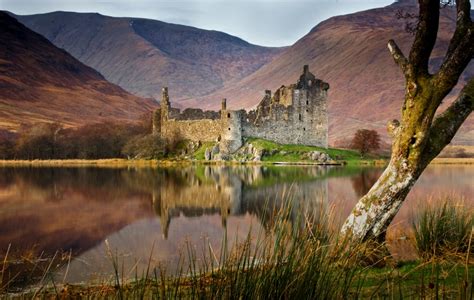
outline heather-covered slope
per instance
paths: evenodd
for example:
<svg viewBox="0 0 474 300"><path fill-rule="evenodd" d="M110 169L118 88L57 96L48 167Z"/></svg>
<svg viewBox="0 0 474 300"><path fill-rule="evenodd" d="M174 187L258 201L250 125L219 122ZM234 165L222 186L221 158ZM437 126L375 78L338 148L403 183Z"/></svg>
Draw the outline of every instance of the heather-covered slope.
<svg viewBox="0 0 474 300"><path fill-rule="evenodd" d="M409 4L398 3L385 7L331 18L321 23L274 60L240 82L230 85L209 96L181 103L185 106L201 106L204 102L206 108L219 108L219 98L227 97L229 106L234 108L255 106L262 99L265 88L274 90L282 84L294 83L300 73L304 64L309 64L312 72L318 77L329 83L330 144L351 137L358 128L376 129L386 137L385 126L388 120L399 117L404 95L404 80L401 72L392 59L387 48L388 39L394 38L406 54L411 46L412 35L404 30L406 20L396 19L397 11L401 9L416 13L418 8ZM442 10L442 15L438 43L432 57L432 68L439 66L455 25L455 12L447 8ZM458 133L455 139L457 143L474 144L474 116L470 116ZM463 85L467 79L474 75L474 63L471 63L461 78L458 87ZM452 93L456 95L459 88Z"/></svg>
<svg viewBox="0 0 474 300"><path fill-rule="evenodd" d="M57 46L64 49L82 62L96 69L110 81L133 93L141 96L159 98L162 86L169 86L171 95L175 100L192 98L208 94L235 80L242 79L273 59L283 49L262 47L250 44L238 38L221 32L205 30L187 26L171 24L153 20L133 18L114 18L92 13L54 12L45 14L25 16L17 16L20 21L33 30L43 35Z"/></svg>
<svg viewBox="0 0 474 300"><path fill-rule="evenodd" d="M56 47L42 36L32 31L4 12L0 12L0 128L17 129L21 123L29 123L41 121L54 121L71 126L107 120L128 121L135 121L146 112L157 106L156 102L150 99L139 98L128 93L121 88L106 81L101 74L79 62L65 51Z"/></svg>

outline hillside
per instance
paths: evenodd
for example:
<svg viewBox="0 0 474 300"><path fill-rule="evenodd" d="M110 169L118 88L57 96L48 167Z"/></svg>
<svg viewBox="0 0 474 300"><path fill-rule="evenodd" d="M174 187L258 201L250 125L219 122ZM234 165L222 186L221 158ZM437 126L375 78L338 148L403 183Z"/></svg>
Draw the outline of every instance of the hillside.
<svg viewBox="0 0 474 300"><path fill-rule="evenodd" d="M238 38L221 32L205 30L187 26L171 24L153 20L133 18L119 18L109 17L94 13L53 12L51 13L16 17L31 29L43 35L58 47L63 48L83 63L99 71L106 79L139 96L161 98L161 86L169 86L171 97L176 100L193 98L206 95L233 81L242 79L273 59L283 49L262 47L250 44Z"/></svg>
<svg viewBox="0 0 474 300"><path fill-rule="evenodd" d="M331 18L321 23L274 60L257 71L239 82L228 86L208 96L181 103L184 106L190 107L219 108L219 98L226 97L231 108L253 107L261 100L265 89L275 90L282 84L293 83L298 77L304 64L309 64L312 72L318 77L329 83L330 139L331 145L350 137L359 128L377 129L386 139L386 121L399 117L404 94L404 80L401 72L392 59L387 49L387 41L391 38L395 39L400 47L407 53L411 45L412 35L404 31L405 21L397 19L396 14L399 9L416 12L416 6L398 3L385 7ZM454 11L446 8L442 10L442 15L438 43L432 57L431 64L433 68L439 65L455 25ZM474 144L474 116L470 116L456 136L455 141L462 144ZM460 79L461 85L474 74L474 63L471 63ZM457 94L458 89L452 93Z"/></svg>
<svg viewBox="0 0 474 300"><path fill-rule="evenodd" d="M5 12L0 12L0 128L16 130L22 123L29 123L43 121L55 121L70 126L107 120L126 121L134 121L157 105L155 101L134 96L128 93L121 88L106 81L102 75L93 69L79 62L65 51L56 47L45 38L27 28Z"/></svg>

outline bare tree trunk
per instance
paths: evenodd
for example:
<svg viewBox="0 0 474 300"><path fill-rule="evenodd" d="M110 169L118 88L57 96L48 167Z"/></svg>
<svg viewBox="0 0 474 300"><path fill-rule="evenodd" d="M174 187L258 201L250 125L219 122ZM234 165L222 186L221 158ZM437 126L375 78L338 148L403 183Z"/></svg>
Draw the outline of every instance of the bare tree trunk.
<svg viewBox="0 0 474 300"><path fill-rule="evenodd" d="M436 40L439 21L439 0L419 0L420 13L418 27L409 57L407 59L393 40L389 41L388 47L395 61L399 65L405 76L406 84L405 100L403 105L401 122L394 120L388 124L388 129L393 139L391 159L389 165L378 180L365 196L361 198L343 225L342 233L347 234L360 241L374 240L379 242L384 240L386 229L398 212L409 191L427 166L451 140L464 121L474 109L474 78L470 79L455 102L444 112L435 117L435 113L442 101L455 86L461 74L474 55L474 26L470 18L470 0L460 0L456 1L457 11L457 26L441 68L436 74L429 74L428 69L428 62Z"/></svg>

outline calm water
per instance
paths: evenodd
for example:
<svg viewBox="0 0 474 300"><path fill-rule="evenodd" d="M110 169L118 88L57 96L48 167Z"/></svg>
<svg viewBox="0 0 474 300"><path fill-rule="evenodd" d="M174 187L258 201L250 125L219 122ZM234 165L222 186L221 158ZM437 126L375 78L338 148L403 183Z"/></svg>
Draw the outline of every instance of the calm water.
<svg viewBox="0 0 474 300"><path fill-rule="evenodd" d="M66 281L71 282L99 279L111 274L112 264L106 253L107 246L119 257L124 266L125 273L132 270L130 277L135 275L135 265L139 271L144 269L152 252L152 265L167 263L174 266L187 240L197 246L198 252L207 241L218 252L223 235L227 232L229 241L243 240L250 231L256 233L268 227L271 220L266 208L280 207L286 198L293 198L292 205L308 211L333 208L337 214L333 224L338 224L344 220L360 196L365 194L381 173L382 169L366 168L285 167L206 167L202 166L177 169L114 169L78 168L0 168L0 256L4 255L10 243L12 256L51 257L58 250L73 253L69 267L65 262L57 268L57 279L62 281L67 270ZM406 228L410 223L413 213L421 204L447 196L464 197L466 205L474 207L474 166L461 166L445 165L429 167L413 189L391 228Z"/></svg>

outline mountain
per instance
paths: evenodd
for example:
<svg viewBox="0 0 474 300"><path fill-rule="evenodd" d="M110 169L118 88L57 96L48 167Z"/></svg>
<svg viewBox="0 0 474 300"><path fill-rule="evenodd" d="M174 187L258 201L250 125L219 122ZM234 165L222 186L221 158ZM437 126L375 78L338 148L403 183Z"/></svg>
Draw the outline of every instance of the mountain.
<svg viewBox="0 0 474 300"><path fill-rule="evenodd" d="M302 70L303 64L309 64L312 72L319 78L329 83L330 143L334 145L353 136L354 132L360 128L376 129L388 140L385 128L387 121L399 117L404 96L404 79L400 70L393 60L387 48L387 41L393 38L407 56L414 36L404 30L407 20L397 18L397 11L417 13L417 8L411 3L395 3L386 7L331 18L321 23L272 61L241 81L233 83L210 95L180 103L187 107L219 108L219 99L226 97L230 108L253 107L261 100L265 89L275 90L281 85L295 82ZM453 9L443 8L442 13L438 42L432 55L431 64L432 69L436 69L440 64L455 26L456 17ZM456 143L474 144L474 116L470 116L456 136ZM450 98L452 100L466 80L474 75L474 65L472 61L461 77L460 82ZM447 100L443 108L451 101Z"/></svg>
<svg viewBox="0 0 474 300"><path fill-rule="evenodd" d="M106 79L139 96L160 98L162 86L169 86L171 97L176 100L189 99L206 95L236 80L242 79L255 71L278 55L285 48L270 48L253 45L241 39L221 32L205 30L187 26L171 24L154 20L134 18L121 18L109 17L94 13L53 12L45 14L22 16L15 16L29 28L43 35L58 47L62 48L87 65L99 71Z"/></svg>
<svg viewBox="0 0 474 300"><path fill-rule="evenodd" d="M44 121L56 121L69 126L79 125L91 122L97 122L106 120L127 121L136 120L146 112L156 107L157 103L151 99L145 99L129 94L121 88L106 81L100 73L78 61L65 51L56 47L45 38L29 29L6 13L0 11L0 128L17 129L21 123Z"/></svg>

